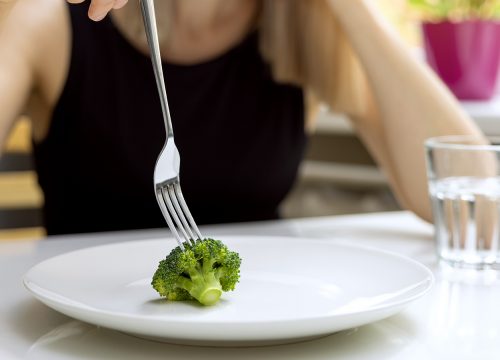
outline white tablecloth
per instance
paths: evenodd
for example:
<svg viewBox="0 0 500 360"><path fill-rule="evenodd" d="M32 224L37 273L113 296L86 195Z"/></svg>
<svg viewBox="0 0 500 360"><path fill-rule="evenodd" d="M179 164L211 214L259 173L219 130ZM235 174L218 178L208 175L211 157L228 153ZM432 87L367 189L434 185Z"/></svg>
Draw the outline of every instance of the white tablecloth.
<svg viewBox="0 0 500 360"><path fill-rule="evenodd" d="M327 238L337 241L367 245L407 255L425 264L434 271L436 282L432 290L423 297L412 303L399 314L385 320L316 340L289 345L253 348L209 348L172 345L147 341L114 331L79 322L55 312L34 299L22 285L22 276L29 268L40 261L61 253L98 244L168 236L167 230L157 230L59 237L41 241L22 241L0 242L0 359L181 359L229 360L238 359L403 359L500 359L500 275L495 272L481 273L454 271L438 266L435 258L432 236L432 227L407 212L365 215L315 218L204 228L204 232L214 236L231 234L274 235Z"/></svg>

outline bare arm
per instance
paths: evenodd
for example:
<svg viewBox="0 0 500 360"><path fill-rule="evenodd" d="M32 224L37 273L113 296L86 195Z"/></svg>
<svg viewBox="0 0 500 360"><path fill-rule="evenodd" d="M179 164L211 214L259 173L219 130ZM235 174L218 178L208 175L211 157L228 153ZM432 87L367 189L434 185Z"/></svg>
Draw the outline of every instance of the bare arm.
<svg viewBox="0 0 500 360"><path fill-rule="evenodd" d="M67 35L64 31L65 20L61 13L61 7L58 0L51 1L31 0L0 0L0 147L1 151L12 124L24 110L28 100L33 91L39 91L44 105L49 106L57 96L63 80L67 48ZM93 0L88 14L95 20L99 20L103 17L112 9L120 8L126 4L127 0ZM71 3L80 3L85 0L67 0Z"/></svg>
<svg viewBox="0 0 500 360"><path fill-rule="evenodd" d="M14 6L14 1L9 2L3 1L0 4L0 110L0 150L2 149L7 135L15 119L19 116L23 109L31 90L33 82L33 74L32 67L30 63L31 55L31 48L27 39L28 37L29 27L23 26L22 13L27 2L21 1Z"/></svg>
<svg viewBox="0 0 500 360"><path fill-rule="evenodd" d="M33 123L33 134L36 139L41 139L42 129L47 127L53 107L57 101L65 81L70 55L70 28L68 12L65 3L60 0L15 0L15 6L10 9L10 13L0 24L0 109L0 150L13 123L20 115L30 109L30 117Z"/></svg>
<svg viewBox="0 0 500 360"><path fill-rule="evenodd" d="M354 120L355 125L360 135L386 172L393 188L401 204L427 220L431 219L430 203L428 198L423 143L427 137L450 134L480 134L479 130L464 112L452 95L427 67L416 60L405 47L402 42L376 11L368 5L368 0L328 0L342 27L358 56L366 72L372 92L372 105L364 118Z"/></svg>

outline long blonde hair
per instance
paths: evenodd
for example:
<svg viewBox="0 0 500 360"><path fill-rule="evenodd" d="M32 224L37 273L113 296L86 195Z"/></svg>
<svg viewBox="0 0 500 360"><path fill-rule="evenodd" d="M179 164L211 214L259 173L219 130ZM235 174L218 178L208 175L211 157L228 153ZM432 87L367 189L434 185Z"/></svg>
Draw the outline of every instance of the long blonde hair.
<svg viewBox="0 0 500 360"><path fill-rule="evenodd" d="M261 24L261 51L263 55L271 65L276 80L293 83L300 85L319 101L327 104L333 110L355 116L360 116L365 112L368 87L362 68L353 50L342 31L336 18L326 0L263 0Z"/></svg>
<svg viewBox="0 0 500 360"><path fill-rule="evenodd" d="M261 10L258 23L260 38L260 49L263 56L269 63L275 80L302 86L308 95L308 106L319 102L327 104L332 110L359 117L365 112L368 87L364 73L354 52L326 0L262 0ZM162 16L158 18L159 36L164 39L169 37L169 15L173 9L170 1L158 0L156 6ZM131 26L137 27L137 31L144 32L138 6L128 6L130 12Z"/></svg>

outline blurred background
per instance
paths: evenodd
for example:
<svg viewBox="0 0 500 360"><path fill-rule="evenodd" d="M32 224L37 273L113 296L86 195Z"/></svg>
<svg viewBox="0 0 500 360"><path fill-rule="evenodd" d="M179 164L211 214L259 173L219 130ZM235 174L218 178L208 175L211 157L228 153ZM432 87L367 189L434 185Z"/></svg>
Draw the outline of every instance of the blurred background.
<svg viewBox="0 0 500 360"><path fill-rule="evenodd" d="M470 41L475 42L474 37L457 38L454 31L478 34L486 32L493 40L493 44L497 44L500 37L497 22L489 20L500 12L498 1L373 0L409 46L409 51L421 61L426 61L433 67L459 98L464 108L477 122L484 131L492 135L500 135L500 99L497 95L496 74L498 67L498 50L492 44L486 45L490 50L490 61L482 62L483 66L472 66L475 71L485 69L485 75L474 73L468 77L477 81L472 84L457 80L457 70L462 76L465 69L457 68L453 58L440 58L443 54L433 50L433 45L447 53L462 50L458 48L443 49L443 43L450 43L444 38L448 33L458 39L458 44L470 45ZM400 210L389 189L384 176L376 167L372 159L354 133L347 119L341 114L331 113L326 107L322 107L317 116L317 130L311 138L306 160L301 169L299 179L293 191L283 205L283 216L296 217ZM31 150L30 121L26 118L20 118L11 133L0 161L0 238L31 238L43 236L40 211L44 199L37 185L30 154ZM469 21L469 13L473 13L474 21ZM477 49L479 55L484 53Z"/></svg>

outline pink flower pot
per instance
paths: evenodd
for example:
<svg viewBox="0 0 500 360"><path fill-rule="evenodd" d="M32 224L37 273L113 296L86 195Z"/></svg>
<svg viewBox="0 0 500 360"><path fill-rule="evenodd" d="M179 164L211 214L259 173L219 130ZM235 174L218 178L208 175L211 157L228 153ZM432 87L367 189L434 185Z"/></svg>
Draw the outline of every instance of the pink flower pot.
<svg viewBox="0 0 500 360"><path fill-rule="evenodd" d="M494 94L499 66L500 54L500 22L475 20L454 23L446 21L435 23L423 23L423 34L426 57L428 63L459 99L478 100L485 100L491 98Z"/></svg>

